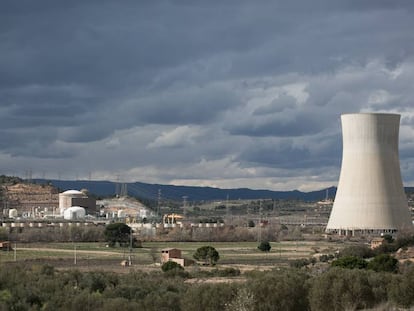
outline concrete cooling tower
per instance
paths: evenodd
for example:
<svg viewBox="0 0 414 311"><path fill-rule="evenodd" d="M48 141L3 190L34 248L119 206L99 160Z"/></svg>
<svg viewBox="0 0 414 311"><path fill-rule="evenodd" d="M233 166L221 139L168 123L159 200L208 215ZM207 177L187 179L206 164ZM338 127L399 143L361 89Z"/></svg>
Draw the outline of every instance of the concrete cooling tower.
<svg viewBox="0 0 414 311"><path fill-rule="evenodd" d="M366 113L341 115L343 138L343 152L341 172L335 200L327 226L326 231L343 235L392 233L399 230L412 228L412 222L402 181L400 169L398 146L400 115L394 114Z"/></svg>

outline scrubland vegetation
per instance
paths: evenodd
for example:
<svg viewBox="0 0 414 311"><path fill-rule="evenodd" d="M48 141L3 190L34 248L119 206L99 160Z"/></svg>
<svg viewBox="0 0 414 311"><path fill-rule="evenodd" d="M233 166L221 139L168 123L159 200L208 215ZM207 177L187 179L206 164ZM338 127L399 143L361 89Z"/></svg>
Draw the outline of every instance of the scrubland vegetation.
<svg viewBox="0 0 414 311"><path fill-rule="evenodd" d="M117 274L103 271L81 272L74 270L59 271L48 265L33 265L29 267L19 265L0 270L0 310L186 310L341 310L350 310L370 308L381 310L389 310L395 307L409 307L414 305L414 266L405 267L404 271L400 273L379 272L356 269L332 268L326 272L316 275L301 269L276 269L265 272L254 271L244 275L244 282L231 282L233 276L238 274L236 269L214 270L208 273L210 278L228 275L227 283L211 282L189 282L194 278L207 276L203 272L183 273L183 271L151 272L132 271L127 274Z"/></svg>
<svg viewBox="0 0 414 311"><path fill-rule="evenodd" d="M254 270L242 271L231 266L219 265L213 268L198 267L184 268L171 265L146 272L138 267L118 273L96 269L82 272L73 268L63 269L45 264L37 264L29 261L1 263L0 268L0 310L173 310L331 310L355 310L359 309L382 310L403 310L414 306L414 264L409 262L399 263L393 256L393 252L397 247L406 248L413 244L413 236L406 236L390 242L373 251L363 244L355 244L345 247L333 257L313 257L301 260L291 261L291 267L278 267L265 271ZM262 252L252 247L251 252Z"/></svg>

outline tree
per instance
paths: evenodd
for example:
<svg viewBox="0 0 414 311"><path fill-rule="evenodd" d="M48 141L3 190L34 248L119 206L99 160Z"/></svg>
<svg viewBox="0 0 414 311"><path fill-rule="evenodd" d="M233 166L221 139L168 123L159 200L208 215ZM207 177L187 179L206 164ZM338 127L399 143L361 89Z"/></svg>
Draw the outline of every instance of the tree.
<svg viewBox="0 0 414 311"><path fill-rule="evenodd" d="M264 252L269 252L271 250L271 246L269 242L267 241L263 241L259 244L258 249Z"/></svg>
<svg viewBox="0 0 414 311"><path fill-rule="evenodd" d="M106 239L109 243L110 246L114 246L117 242L122 246L126 246L129 244L130 234L132 233L131 228L127 225L123 223L113 223L106 226L104 233Z"/></svg>
<svg viewBox="0 0 414 311"><path fill-rule="evenodd" d="M211 246L204 246L197 249L195 254L192 256L197 260L202 260L211 265L215 265L219 259L219 254L215 248Z"/></svg>

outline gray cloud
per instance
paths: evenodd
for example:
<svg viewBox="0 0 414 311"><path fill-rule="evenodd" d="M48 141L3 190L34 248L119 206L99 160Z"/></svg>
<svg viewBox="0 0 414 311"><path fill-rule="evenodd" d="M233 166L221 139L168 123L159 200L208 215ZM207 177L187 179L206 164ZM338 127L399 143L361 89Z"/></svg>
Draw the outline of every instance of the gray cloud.
<svg viewBox="0 0 414 311"><path fill-rule="evenodd" d="M309 189L333 185L338 177L341 154L340 113L364 111L396 112L402 114L401 139L401 159L404 181L414 185L412 146L414 111L412 107L414 70L413 4L405 1L311 1L297 0L288 2L214 1L203 2L164 0L150 2L74 1L68 2L46 1L6 1L0 5L0 131L0 155L2 173L13 173L24 167L55 176L62 167L75 167L79 177L93 171L96 178L110 178L121 174L125 179L158 182L244 186L255 188L294 188Z"/></svg>

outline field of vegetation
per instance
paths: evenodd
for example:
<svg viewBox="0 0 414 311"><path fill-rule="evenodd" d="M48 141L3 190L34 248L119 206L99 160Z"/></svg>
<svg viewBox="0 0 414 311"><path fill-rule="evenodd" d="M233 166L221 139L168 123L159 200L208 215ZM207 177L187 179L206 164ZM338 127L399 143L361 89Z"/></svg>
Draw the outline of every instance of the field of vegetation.
<svg viewBox="0 0 414 311"><path fill-rule="evenodd" d="M148 271L139 268L129 269L127 273L117 273L100 268L83 271L75 267L60 269L43 261L23 260L15 262L2 262L0 268L0 310L178 310L299 310L355 310L359 309L382 310L407 310L414 305L414 266L407 264L402 265L392 272L351 267L348 260L341 260L342 264L328 266L326 270L317 272L308 265L293 267L274 267L265 271L254 270L241 272L238 268L222 265L214 267L194 269L171 269L164 272L159 268ZM349 250L355 255L362 250L367 250L364 246ZM224 252L228 245L219 249ZM85 251L92 252L97 250L88 250L89 245ZM71 249L63 247L62 251Z"/></svg>
<svg viewBox="0 0 414 311"><path fill-rule="evenodd" d="M107 270L112 264L117 271L121 261L131 256L133 267L150 269L160 260L161 248L180 248L184 258L192 259L195 251L201 246L210 245L216 249L220 255L219 266L237 266L243 269L264 269L279 266L287 266L291 260L316 256L320 253L328 253L332 254L344 247L343 243L312 241L285 241L281 242L270 242L271 248L268 252L259 251L257 242L215 242L211 243L203 242L144 242L140 248L131 248L107 247L107 243L101 242L69 243L41 243L19 244L12 245L12 250L0 252L0 262L6 263L26 261L45 262L59 266L86 267L94 269L104 265Z"/></svg>
<svg viewBox="0 0 414 311"><path fill-rule="evenodd" d="M10 250L0 252L0 310L210 310L355 310L360 309L383 310L407 310L414 305L414 266L410 261L398 261L395 256L397 250L414 246L414 236L408 235L395 239L388 237L382 246L373 251L366 244L347 241L290 241L270 242L267 248L260 250L258 242L143 242L140 247L130 248L126 245L122 247L116 243L112 248L105 242L37 243L12 243ZM184 257L190 259L205 246L213 248L219 256L217 264L207 266L197 264L183 268L177 265L160 265L161 248L180 248ZM131 257L132 266L123 267L119 263Z"/></svg>

